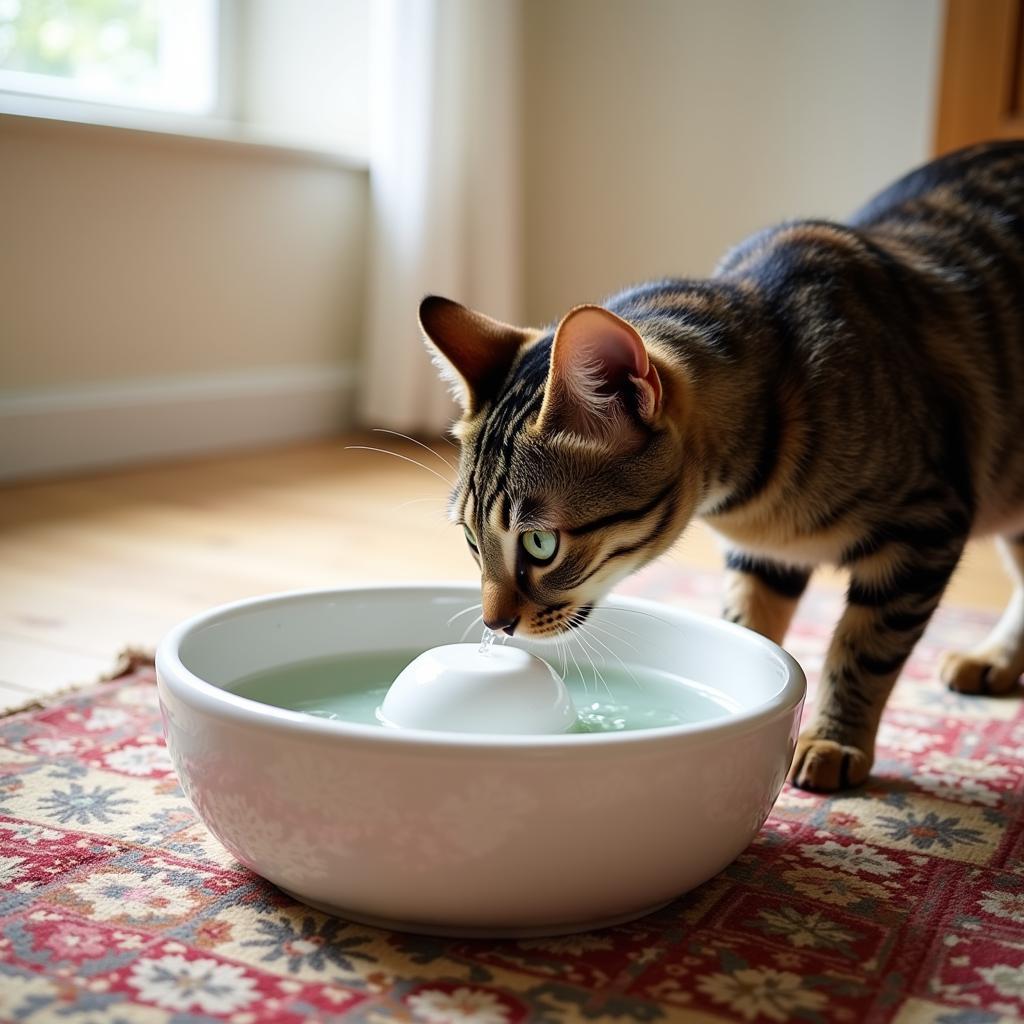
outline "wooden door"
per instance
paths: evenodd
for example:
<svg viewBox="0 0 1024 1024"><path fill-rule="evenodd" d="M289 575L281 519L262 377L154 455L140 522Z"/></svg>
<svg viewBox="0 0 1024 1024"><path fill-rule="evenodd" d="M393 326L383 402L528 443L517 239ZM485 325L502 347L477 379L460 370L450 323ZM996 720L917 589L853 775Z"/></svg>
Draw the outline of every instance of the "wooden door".
<svg viewBox="0 0 1024 1024"><path fill-rule="evenodd" d="M947 0L938 115L935 146L937 155L980 141L1001 138L1024 138L1024 0Z"/></svg>

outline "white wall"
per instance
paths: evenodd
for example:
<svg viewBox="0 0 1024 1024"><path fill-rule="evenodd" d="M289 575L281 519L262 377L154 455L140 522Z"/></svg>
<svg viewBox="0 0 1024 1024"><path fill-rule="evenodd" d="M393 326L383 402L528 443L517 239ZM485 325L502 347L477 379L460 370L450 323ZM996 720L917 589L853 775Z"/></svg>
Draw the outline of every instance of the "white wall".
<svg viewBox="0 0 1024 1024"><path fill-rule="evenodd" d="M0 115L0 475L135 459L147 455L322 433L345 423L364 313L367 173L284 151ZM171 436L145 436L156 424L155 409L162 408Z"/></svg>
<svg viewBox="0 0 1024 1024"><path fill-rule="evenodd" d="M0 115L0 476L324 432L347 422L354 369L363 341L368 182L365 171L285 152ZM651 276L707 274L725 248L760 226L794 215L840 216L930 152L942 0L480 0L524 4L523 137L526 319L537 324L628 283ZM240 13L244 50L239 72L249 124L321 148L357 150L366 143L366 0L248 0Z"/></svg>
<svg viewBox="0 0 1024 1024"><path fill-rule="evenodd" d="M526 0L527 52L525 122L527 234L526 281L529 320L538 324L633 281L664 275L706 275L725 248L759 227L797 215L841 217L890 180L929 156L941 29L940 0Z"/></svg>
<svg viewBox="0 0 1024 1024"><path fill-rule="evenodd" d="M239 37L237 78L239 119L283 139L320 148L335 149L365 156L369 146L368 98L370 19L369 0L246 0L236 7Z"/></svg>

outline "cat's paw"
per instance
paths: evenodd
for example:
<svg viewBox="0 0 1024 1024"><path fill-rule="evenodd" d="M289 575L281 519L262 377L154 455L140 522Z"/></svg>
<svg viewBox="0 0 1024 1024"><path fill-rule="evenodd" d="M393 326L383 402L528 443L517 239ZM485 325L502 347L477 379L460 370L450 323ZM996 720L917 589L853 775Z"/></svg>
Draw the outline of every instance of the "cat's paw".
<svg viewBox="0 0 1024 1024"><path fill-rule="evenodd" d="M997 658L950 652L945 655L940 668L940 677L951 690L964 694L981 695L998 695L1010 692L1016 685L1021 673L1019 666L1002 662Z"/></svg>
<svg viewBox="0 0 1024 1024"><path fill-rule="evenodd" d="M801 789L823 792L831 792L861 784L866 780L870 772L872 760L863 750L851 745L844 745L832 740L818 738L808 734L799 736L788 780Z"/></svg>

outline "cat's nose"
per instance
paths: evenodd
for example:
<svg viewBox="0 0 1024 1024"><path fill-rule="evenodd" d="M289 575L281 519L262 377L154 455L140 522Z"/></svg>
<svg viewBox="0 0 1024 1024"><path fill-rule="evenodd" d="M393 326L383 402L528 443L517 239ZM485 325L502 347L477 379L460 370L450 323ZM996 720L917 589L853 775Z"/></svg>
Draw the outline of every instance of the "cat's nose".
<svg viewBox="0 0 1024 1024"><path fill-rule="evenodd" d="M521 613L521 606L515 589L502 581L493 579L483 579L481 594L483 624L494 632L504 632L511 637L520 621Z"/></svg>
<svg viewBox="0 0 1024 1024"><path fill-rule="evenodd" d="M517 615L518 616L501 618L496 617L484 620L484 625L493 632L505 632L509 637L513 635L521 617Z"/></svg>

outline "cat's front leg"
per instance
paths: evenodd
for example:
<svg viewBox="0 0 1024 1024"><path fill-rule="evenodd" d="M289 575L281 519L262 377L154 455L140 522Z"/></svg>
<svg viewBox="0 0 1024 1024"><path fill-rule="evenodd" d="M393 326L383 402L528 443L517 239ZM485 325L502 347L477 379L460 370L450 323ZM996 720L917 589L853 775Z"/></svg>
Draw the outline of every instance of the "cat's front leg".
<svg viewBox="0 0 1024 1024"><path fill-rule="evenodd" d="M845 610L830 644L810 726L800 735L789 777L800 788L830 792L864 782L873 764L876 731L886 702L899 673L926 626L939 601L963 549L963 538L955 538L913 553L903 547L897 559L885 551L853 565Z"/></svg>
<svg viewBox="0 0 1024 1024"><path fill-rule="evenodd" d="M788 567L770 560L733 550L726 554L726 583L723 616L728 619L755 631L781 645L796 609L799 599L806 587L811 573L809 569Z"/></svg>

